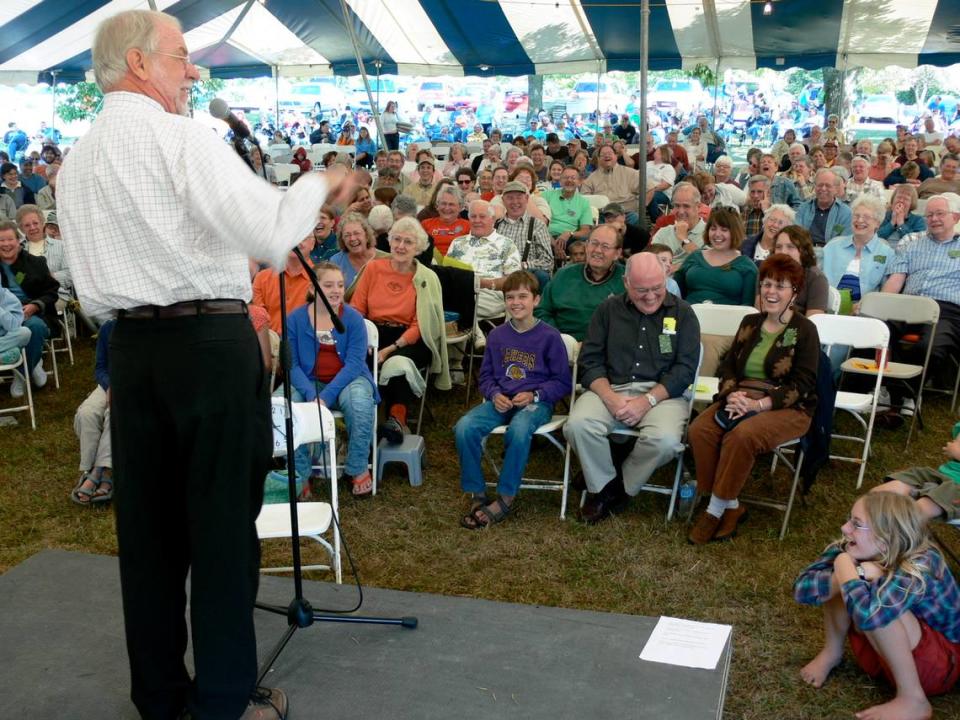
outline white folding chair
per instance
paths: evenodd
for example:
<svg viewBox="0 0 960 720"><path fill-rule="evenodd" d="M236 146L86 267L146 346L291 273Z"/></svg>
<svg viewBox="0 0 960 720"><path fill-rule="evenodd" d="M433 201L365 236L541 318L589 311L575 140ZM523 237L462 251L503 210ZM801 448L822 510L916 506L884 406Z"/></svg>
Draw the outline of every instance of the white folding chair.
<svg viewBox="0 0 960 720"><path fill-rule="evenodd" d="M379 367L376 361L376 354L378 350L379 335L377 326L368 319L364 319L367 337L367 354L373 356L372 371L374 386L377 388ZM372 494L376 494L377 485L376 470L378 440L377 435L377 408L376 403L373 408L373 424L371 440L371 460L369 466L372 478ZM332 413L335 419L343 419L343 412L335 409Z"/></svg>
<svg viewBox="0 0 960 720"><path fill-rule="evenodd" d="M778 462L782 462L792 474L791 490L786 501L773 497L766 497L757 495L741 494L739 501L779 510L785 513L779 536L781 542L785 535L796 496L804 454L798 447L792 461L787 455L800 443L800 437L788 441L773 449L774 460L770 471L770 482L772 486L776 469Z"/></svg>
<svg viewBox="0 0 960 720"><path fill-rule="evenodd" d="M326 153L331 151L338 152L340 151L339 147L335 144L329 143L321 143L317 144L313 144L311 147L311 150L322 155Z"/></svg>
<svg viewBox="0 0 960 720"><path fill-rule="evenodd" d="M44 354L49 356L51 364L51 372L53 376L55 389L60 390L60 385L58 364L56 355L57 351L54 344L54 339L52 338L44 341Z"/></svg>
<svg viewBox="0 0 960 720"><path fill-rule="evenodd" d="M727 305L707 303L699 303L692 306L699 323L701 335L706 334L729 337L735 336L744 318L748 316L760 312L753 306ZM699 376L696 383L695 402L708 404L713 402L713 397L718 392L719 380L716 376Z"/></svg>
<svg viewBox="0 0 960 720"><path fill-rule="evenodd" d="M334 415L325 407L312 403L294 403L295 435L302 435L300 444L327 441L328 467L335 469L330 473L330 503L316 501L300 502L296 503L299 537L315 541L325 550L329 558L329 564L317 564L303 565L301 570L334 570L336 584L342 583L341 556L341 540L338 524L332 522L334 513L338 513L338 498L337 475L335 471L336 453L336 432ZM264 504L256 521L256 529L260 540L292 537L292 530L289 503ZM284 398L272 398L275 433L275 455L285 454L284 441L278 441L276 433L278 420L282 428L284 409ZM281 567L261 568L261 572L291 572L294 568L290 566ZM332 527L332 544L324 536Z"/></svg>
<svg viewBox="0 0 960 720"><path fill-rule="evenodd" d="M940 309L936 301L927 297L893 293L873 292L862 296L860 307L860 316L874 318L888 322L892 321L926 326L926 348L922 365L892 362L886 364L883 373L887 378L900 381L916 399L915 406L905 447L910 445L915 426L922 411L923 388L927 374L933 343L933 338L939 318ZM845 372L873 375L879 371L875 368L865 366L854 357L844 362L840 368ZM919 378L917 389L915 393L910 381Z"/></svg>
<svg viewBox="0 0 960 720"><path fill-rule="evenodd" d="M35 414L32 393L32 383L29 370L27 368L27 361L25 349L21 349L19 357L16 362L9 364L0 364L0 373L4 373L8 371L19 374L24 379L26 404L9 407L0 408L0 414L14 413L19 412L29 412L32 430L36 430Z"/></svg>
<svg viewBox="0 0 960 720"><path fill-rule="evenodd" d="M681 479L685 469L684 456L687 445L687 435L696 395L697 380L703 356L703 347L701 343L697 367L694 382L686 392L687 408L687 417L682 436L680 442L674 447L674 458L677 464L672 485L668 486L648 482L640 487L641 491L657 493L669 496L666 518L667 523L672 519L676 504L676 500ZM640 437L642 432L635 430L620 429L614 430L611 434L633 437ZM581 499L582 505L586 494L584 493Z"/></svg>
<svg viewBox="0 0 960 720"><path fill-rule="evenodd" d="M599 220L599 214L601 211L609 202L608 196L602 195L584 195L590 205L594 224L596 224Z"/></svg>
<svg viewBox="0 0 960 720"><path fill-rule="evenodd" d="M68 357L71 367L74 363L74 357L72 347L71 329L75 327L75 317L68 305L61 309L58 300L57 321L61 330L61 336L58 338L51 338L50 343L56 353L66 353Z"/></svg>
<svg viewBox="0 0 960 720"><path fill-rule="evenodd" d="M268 146L267 152L273 162L284 162L292 157L292 148L283 142L278 144L273 144Z"/></svg>
<svg viewBox="0 0 960 720"><path fill-rule="evenodd" d="M554 413L548 422L541 425L535 430L535 435L546 439L563 455L564 465L562 479L552 479L522 478L520 489L561 491L560 519L565 519L565 514L568 496L570 469L570 444L560 432L560 440L556 436L566 422L568 415ZM567 352L568 361L571 367L571 390L569 399L570 407L574 405L576 390L576 365L580 344L571 335L563 334L562 338ZM496 435L504 435L508 429L508 425L500 425L493 429L488 437L483 439L483 454L492 467L495 475L499 475L499 466L486 450L487 438ZM488 482L487 485L495 486L497 482Z"/></svg>
<svg viewBox="0 0 960 720"><path fill-rule="evenodd" d="M828 293L827 312L831 314L838 314L842 300L840 291L836 287L828 286Z"/></svg>
<svg viewBox="0 0 960 720"><path fill-rule="evenodd" d="M273 166L278 185L289 185L292 176L300 173L300 167L291 163L275 163Z"/></svg>
<svg viewBox="0 0 960 720"><path fill-rule="evenodd" d="M864 433L863 437L833 434L833 439L861 443L863 447L859 458L832 454L830 458L859 464L857 488L861 488L868 460L877 405L883 377L889 341L889 327L877 318L820 314L810 318L817 328L821 345L826 346L825 351L829 357L833 345L848 346L854 348L870 348L881 352L873 390L869 393L838 391L835 402L835 409L847 412L862 426Z"/></svg>

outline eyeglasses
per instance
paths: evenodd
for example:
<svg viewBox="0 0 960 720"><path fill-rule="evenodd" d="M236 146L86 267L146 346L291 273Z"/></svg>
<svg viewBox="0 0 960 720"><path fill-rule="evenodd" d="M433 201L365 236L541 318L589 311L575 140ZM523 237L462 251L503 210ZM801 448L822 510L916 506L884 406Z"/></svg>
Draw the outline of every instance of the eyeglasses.
<svg viewBox="0 0 960 720"><path fill-rule="evenodd" d="M761 290L782 290L780 291L789 290L793 290L793 286L788 283L779 283L772 281L763 281L760 285Z"/></svg>
<svg viewBox="0 0 960 720"><path fill-rule="evenodd" d="M634 293L640 296L645 296L654 294L658 294L664 290L665 286L662 284L653 287L647 288L637 288L633 289Z"/></svg>
<svg viewBox="0 0 960 720"><path fill-rule="evenodd" d="M618 246L612 244L602 243L595 241L590 240L587 244L588 247L601 249L604 252L610 252L618 249Z"/></svg>
<svg viewBox="0 0 960 720"><path fill-rule="evenodd" d="M869 531L871 528L857 520L852 517L848 517L848 522L854 530L863 531Z"/></svg>
<svg viewBox="0 0 960 720"><path fill-rule="evenodd" d="M472 184L473 181L468 178L466 179L462 179L456 182L460 185L468 185Z"/></svg>
<svg viewBox="0 0 960 720"><path fill-rule="evenodd" d="M930 212L926 212L925 217L927 219L942 219L946 217L950 214L946 211L934 211Z"/></svg>
<svg viewBox="0 0 960 720"><path fill-rule="evenodd" d="M191 60L189 55L182 55L164 52L157 51L153 51L152 55L153 54L174 58L182 61L186 65L192 64Z"/></svg>

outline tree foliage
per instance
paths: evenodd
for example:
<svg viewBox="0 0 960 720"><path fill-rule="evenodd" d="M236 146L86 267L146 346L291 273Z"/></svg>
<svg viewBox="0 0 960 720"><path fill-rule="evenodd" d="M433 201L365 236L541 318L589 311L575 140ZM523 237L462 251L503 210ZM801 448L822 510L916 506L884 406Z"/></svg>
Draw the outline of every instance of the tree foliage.
<svg viewBox="0 0 960 720"><path fill-rule="evenodd" d="M79 82L58 90L58 99L56 107L57 115L65 122L85 120L93 120L98 112L104 96L95 82ZM223 91L225 84L224 80L216 78L205 79L194 84L191 95L192 106L207 104L214 96Z"/></svg>
<svg viewBox="0 0 960 720"><path fill-rule="evenodd" d="M79 82L62 89L58 89L58 100L56 106L56 113L64 122L70 122L84 120L92 120L96 115L102 102L103 96L98 86L92 82Z"/></svg>

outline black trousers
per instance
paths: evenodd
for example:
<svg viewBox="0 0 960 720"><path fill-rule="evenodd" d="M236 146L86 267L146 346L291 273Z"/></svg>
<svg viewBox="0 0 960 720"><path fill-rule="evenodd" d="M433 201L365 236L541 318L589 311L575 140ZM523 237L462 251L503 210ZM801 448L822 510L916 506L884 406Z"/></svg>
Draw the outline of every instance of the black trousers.
<svg viewBox="0 0 960 720"><path fill-rule="evenodd" d="M405 378L399 376L391 379L386 385L381 386L381 404L388 413L391 406L395 404L413 404L417 399ZM432 354L421 337L417 342L394 351L393 355L408 357L419 368L429 365L432 360ZM379 348L384 348L397 341L407 328L397 326L377 324L379 335Z"/></svg>
<svg viewBox="0 0 960 720"><path fill-rule="evenodd" d="M384 138L387 150L399 150L400 137L399 133L384 133Z"/></svg>
<svg viewBox="0 0 960 720"><path fill-rule="evenodd" d="M118 319L110 341L111 425L116 485L115 502L123 604L133 701L144 718L173 719L186 706L194 718L234 720L243 714L256 681L257 668L253 613L258 584L259 545L254 524L263 500L263 485L271 454L271 425L268 394L269 377L264 370L256 337L246 314L197 316L157 320ZM191 682L183 661L187 643L185 583L190 570L190 614L196 678Z"/></svg>

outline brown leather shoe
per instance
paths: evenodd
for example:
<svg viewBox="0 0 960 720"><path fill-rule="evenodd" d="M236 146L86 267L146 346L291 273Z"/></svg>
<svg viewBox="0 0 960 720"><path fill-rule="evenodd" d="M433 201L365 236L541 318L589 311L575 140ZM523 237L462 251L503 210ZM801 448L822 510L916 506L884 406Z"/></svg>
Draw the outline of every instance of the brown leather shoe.
<svg viewBox="0 0 960 720"><path fill-rule="evenodd" d="M288 710L288 702L284 690L260 687L256 689L246 710L239 720L285 720Z"/></svg>
<svg viewBox="0 0 960 720"><path fill-rule="evenodd" d="M720 520L720 523L712 539L718 541L727 540L735 536L739 525L748 517L747 508L741 503L737 508L725 510Z"/></svg>
<svg viewBox="0 0 960 720"><path fill-rule="evenodd" d="M688 541L690 544L701 545L706 544L712 540L720 524L721 519L712 515L704 510L698 517L688 535Z"/></svg>

